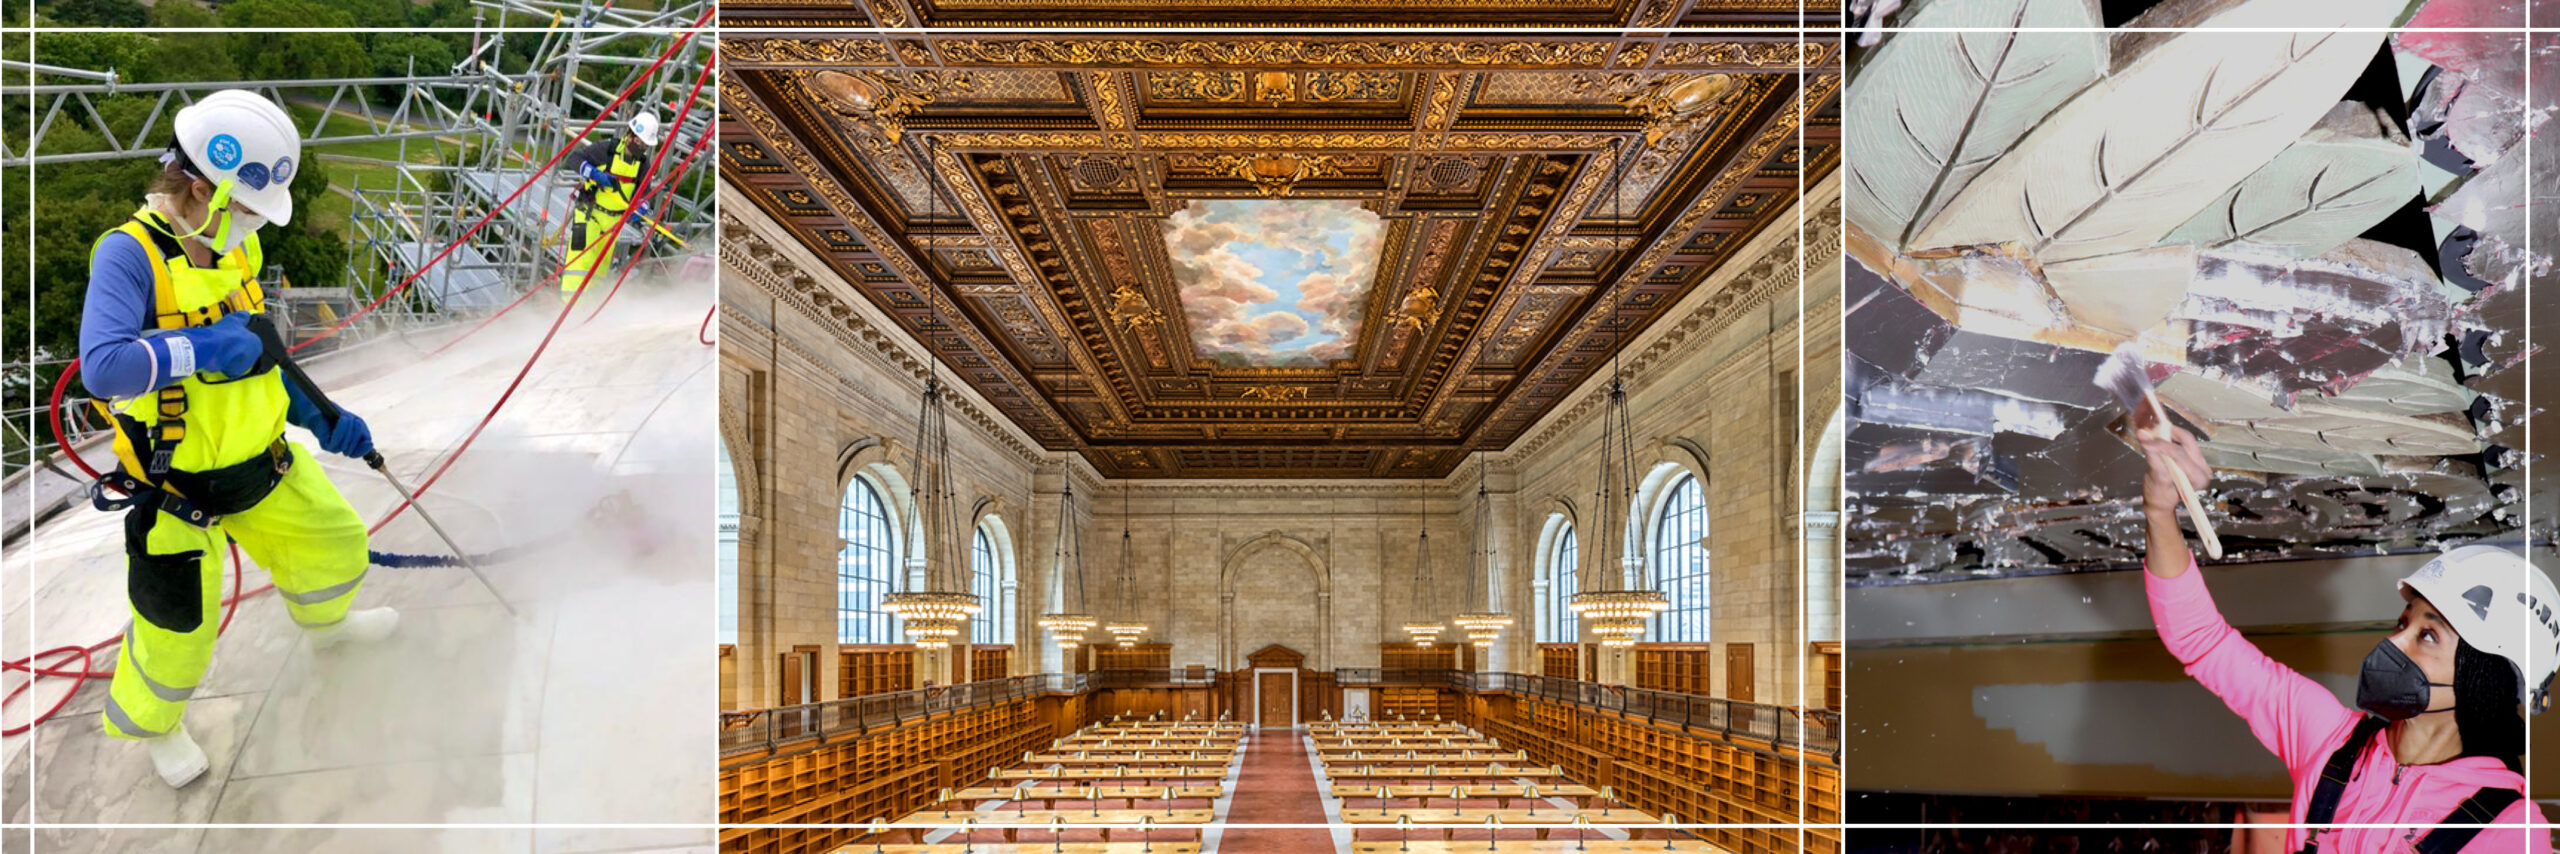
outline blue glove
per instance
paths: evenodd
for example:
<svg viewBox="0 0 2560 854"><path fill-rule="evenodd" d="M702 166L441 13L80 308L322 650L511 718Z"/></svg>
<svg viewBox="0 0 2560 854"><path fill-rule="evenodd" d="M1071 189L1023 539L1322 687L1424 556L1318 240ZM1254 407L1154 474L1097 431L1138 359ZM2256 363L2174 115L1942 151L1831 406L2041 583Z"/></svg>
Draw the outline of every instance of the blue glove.
<svg viewBox="0 0 2560 854"><path fill-rule="evenodd" d="M374 451L368 425L358 416L341 408L337 420L331 424L317 405L307 399L298 385L288 381L285 385L289 399L287 422L311 431L325 451L351 457L363 457Z"/></svg>
<svg viewBox="0 0 2560 854"><path fill-rule="evenodd" d="M618 181L606 170L599 168L594 163L580 163L580 173L582 177L607 189L619 188Z"/></svg>
<svg viewBox="0 0 2560 854"><path fill-rule="evenodd" d="M640 217L646 218L651 215L652 207L650 202L645 201L637 206L637 212Z"/></svg>
<svg viewBox="0 0 2560 854"><path fill-rule="evenodd" d="M256 334L247 328L248 312L234 312L207 326L185 328L175 331L176 335L185 339L193 355L193 369L218 372L227 375L240 375L254 368L263 352L263 344ZM173 359L172 368L181 367Z"/></svg>
<svg viewBox="0 0 2560 854"><path fill-rule="evenodd" d="M351 458L363 458L373 453L374 449L369 427L363 419L353 413L342 409L335 423L315 432L323 450Z"/></svg>

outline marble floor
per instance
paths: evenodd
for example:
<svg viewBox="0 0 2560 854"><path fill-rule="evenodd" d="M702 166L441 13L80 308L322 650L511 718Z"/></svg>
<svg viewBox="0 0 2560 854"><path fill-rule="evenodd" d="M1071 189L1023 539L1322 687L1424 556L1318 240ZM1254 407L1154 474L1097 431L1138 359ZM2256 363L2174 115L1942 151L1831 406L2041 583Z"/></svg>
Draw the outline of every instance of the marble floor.
<svg viewBox="0 0 2560 854"><path fill-rule="evenodd" d="M48 852L409 851L569 852L711 850L714 800L714 659L703 651L713 634L712 485L716 354L694 337L713 288L708 282L631 284L592 325L582 304L500 416L422 502L469 551L511 550L485 569L495 591L462 569L373 569L356 605L400 608L399 631L381 644L313 652L271 592L243 601L187 714L187 726L212 759L209 774L179 791L159 783L139 747L104 737L98 719L107 683L96 679L70 695L62 713L28 734L0 739L0 819L41 824L539 824L534 830L33 829L34 849ZM538 300L443 354L425 358L459 329L381 337L308 366L342 406L366 418L393 469L414 487L491 406L556 313ZM115 636L127 621L118 516L80 508L45 523L0 561L4 657ZM369 520L397 502L382 478L351 459L322 457L331 478ZM441 554L444 548L412 512L375 536L376 551ZM53 679L7 705L12 725L61 699L71 683ZM265 575L250 564L242 583L261 587ZM589 829L600 824L671 825L659 828ZM112 668L111 647L95 667Z"/></svg>

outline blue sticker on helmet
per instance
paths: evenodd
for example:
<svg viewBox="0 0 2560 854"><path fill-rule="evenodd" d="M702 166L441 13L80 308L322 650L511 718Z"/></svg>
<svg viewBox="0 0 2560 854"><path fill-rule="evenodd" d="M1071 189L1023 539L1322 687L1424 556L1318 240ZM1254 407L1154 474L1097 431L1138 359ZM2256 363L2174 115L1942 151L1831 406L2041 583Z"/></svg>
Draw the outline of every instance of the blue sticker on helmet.
<svg viewBox="0 0 2560 854"><path fill-rule="evenodd" d="M272 169L273 173L272 180L277 183L287 183L291 180L295 166L291 156L277 159Z"/></svg>
<svg viewBox="0 0 2560 854"><path fill-rule="evenodd" d="M229 170L238 166L242 160L242 149L237 139L229 134L218 134L209 140L206 146L206 156L211 165L217 169Z"/></svg>
<svg viewBox="0 0 2560 854"><path fill-rule="evenodd" d="M235 173L236 179L253 190L262 190L268 184L269 174L266 166L259 163L252 162L241 165Z"/></svg>

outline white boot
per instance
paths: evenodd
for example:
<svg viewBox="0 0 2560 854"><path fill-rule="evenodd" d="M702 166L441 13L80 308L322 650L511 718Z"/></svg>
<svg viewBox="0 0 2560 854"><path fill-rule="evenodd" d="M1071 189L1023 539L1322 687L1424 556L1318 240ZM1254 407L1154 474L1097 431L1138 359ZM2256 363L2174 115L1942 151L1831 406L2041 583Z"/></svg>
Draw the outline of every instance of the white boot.
<svg viewBox="0 0 2560 854"><path fill-rule="evenodd" d="M184 787L205 773L209 767L208 757L181 726L165 735L143 740L157 774L172 788Z"/></svg>
<svg viewBox="0 0 2560 854"><path fill-rule="evenodd" d="M368 643L381 640L392 634L398 623L398 612L389 606L350 611L342 621L334 625L306 630L315 651L325 651L346 643Z"/></svg>

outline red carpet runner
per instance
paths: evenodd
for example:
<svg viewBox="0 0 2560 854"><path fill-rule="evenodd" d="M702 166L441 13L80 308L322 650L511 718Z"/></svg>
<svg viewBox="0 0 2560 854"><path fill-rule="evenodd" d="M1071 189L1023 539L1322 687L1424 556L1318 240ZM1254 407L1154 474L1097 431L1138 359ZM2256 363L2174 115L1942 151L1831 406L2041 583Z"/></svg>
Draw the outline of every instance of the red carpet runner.
<svg viewBox="0 0 2560 854"><path fill-rule="evenodd" d="M1230 824L1264 824L1287 823L1322 825L1326 820L1317 781L1299 733L1288 730L1257 731L1248 741L1226 820ZM1335 850L1330 832L1320 827L1307 829L1229 829L1223 833L1219 854L1318 854Z"/></svg>

